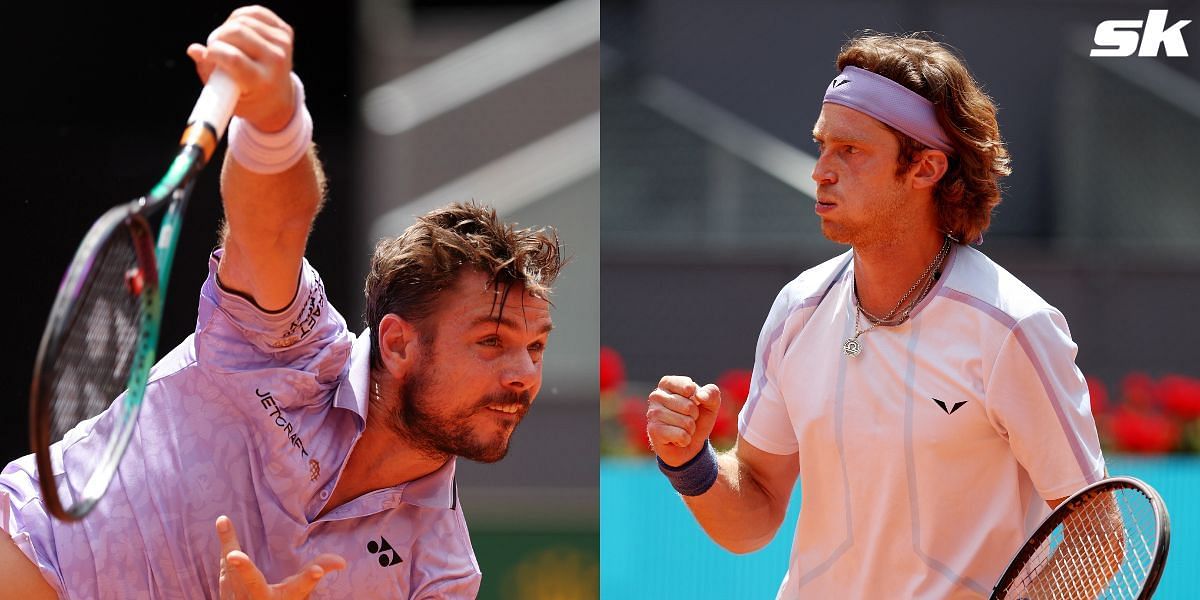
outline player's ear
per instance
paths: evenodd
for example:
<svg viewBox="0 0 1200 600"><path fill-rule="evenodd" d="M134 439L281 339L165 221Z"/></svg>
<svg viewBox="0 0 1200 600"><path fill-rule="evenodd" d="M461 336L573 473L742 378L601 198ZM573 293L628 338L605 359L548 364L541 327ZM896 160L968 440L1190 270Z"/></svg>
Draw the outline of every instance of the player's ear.
<svg viewBox="0 0 1200 600"><path fill-rule="evenodd" d="M935 187L948 170L948 160L945 153L939 150L927 149L922 151L917 155L912 171L912 184L915 189L925 189Z"/></svg>
<svg viewBox="0 0 1200 600"><path fill-rule="evenodd" d="M391 376L398 379L402 377L414 360L417 341L417 332L415 326L410 322L395 314L387 314L380 321L377 333L380 356L384 366Z"/></svg>

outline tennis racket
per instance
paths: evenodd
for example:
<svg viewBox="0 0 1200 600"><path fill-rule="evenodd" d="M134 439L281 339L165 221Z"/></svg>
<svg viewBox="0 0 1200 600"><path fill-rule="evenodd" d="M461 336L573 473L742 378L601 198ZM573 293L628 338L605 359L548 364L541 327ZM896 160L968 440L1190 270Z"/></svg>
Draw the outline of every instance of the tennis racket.
<svg viewBox="0 0 1200 600"><path fill-rule="evenodd" d="M52 515L64 520L78 520L87 514L106 491L131 437L155 357L165 292L185 208L198 172L209 162L231 117L240 90L223 71L213 71L190 116L177 153L162 179L144 196L109 209L89 228L62 280L39 347L31 387L31 435L43 500ZM53 473L50 446L76 425L103 412L111 405L116 414L106 447L87 472L66 472L66 486L60 486ZM165 209L155 241L149 219Z"/></svg>
<svg viewBox="0 0 1200 600"><path fill-rule="evenodd" d="M1147 599L1151 597L1159 581L1168 553L1170 530L1168 513L1160 496L1148 485L1134 478L1114 477L1093 484L1070 497L1054 510L1016 554L994 589L991 599Z"/></svg>

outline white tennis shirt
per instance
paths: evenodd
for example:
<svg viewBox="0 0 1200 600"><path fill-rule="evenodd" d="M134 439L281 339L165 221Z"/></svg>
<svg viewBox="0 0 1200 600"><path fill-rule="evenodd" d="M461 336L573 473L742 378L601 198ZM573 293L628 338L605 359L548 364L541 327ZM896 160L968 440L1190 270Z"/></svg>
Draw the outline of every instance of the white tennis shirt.
<svg viewBox="0 0 1200 600"><path fill-rule="evenodd" d="M848 358L840 347L854 333L853 262L849 252L807 271L786 286L777 297L759 339L750 396L739 417L740 433L751 445L773 454L799 454L802 503L789 565L778 598L985 598L1011 557L1049 510L1045 500L1064 497L1103 476L1104 466L1084 380L1074 361L1077 350L1062 315L1009 273L973 248L955 245L941 278L906 323L896 327L878 327L860 336L863 353Z"/></svg>

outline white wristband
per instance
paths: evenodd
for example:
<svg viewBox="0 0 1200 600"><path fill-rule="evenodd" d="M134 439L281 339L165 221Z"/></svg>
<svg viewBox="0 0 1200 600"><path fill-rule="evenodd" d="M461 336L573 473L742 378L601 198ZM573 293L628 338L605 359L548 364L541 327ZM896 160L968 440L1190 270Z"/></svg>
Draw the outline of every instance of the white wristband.
<svg viewBox="0 0 1200 600"><path fill-rule="evenodd" d="M229 126L228 149L238 163L250 171L263 174L274 174L282 172L294 165L307 151L312 141L313 125L312 118L305 105L304 87L294 71L291 75L294 91L294 113L288 124L281 131L270 133L261 132L239 117L234 117Z"/></svg>

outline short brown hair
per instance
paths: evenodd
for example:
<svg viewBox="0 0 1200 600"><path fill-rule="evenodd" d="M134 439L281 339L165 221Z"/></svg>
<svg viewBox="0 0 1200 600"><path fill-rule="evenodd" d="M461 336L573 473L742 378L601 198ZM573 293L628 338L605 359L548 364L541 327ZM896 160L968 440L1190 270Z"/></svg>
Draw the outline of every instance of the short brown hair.
<svg viewBox="0 0 1200 600"><path fill-rule="evenodd" d="M553 229L519 229L498 219L495 209L472 203L457 203L429 212L397 237L383 240L377 244L365 284L367 325L372 328L371 363L376 368L382 367L377 335L379 324L385 315L394 314L419 326L433 312L442 292L451 287L462 273L474 269L489 276L494 287L505 295L512 285L520 283L534 296L548 301L552 285L565 263L557 234Z"/></svg>
<svg viewBox="0 0 1200 600"><path fill-rule="evenodd" d="M837 58L836 65L839 72L847 66L855 66L889 78L914 91L934 103L937 120L949 137L953 150L948 156L948 169L935 190L934 197L940 227L963 243L978 241L989 226L993 208L1001 201L999 179L1011 173L1009 154L1000 136L994 103L974 80L962 60L947 47L921 34L895 35L866 32L846 42ZM898 174L907 171L924 145L893 129L900 143Z"/></svg>

